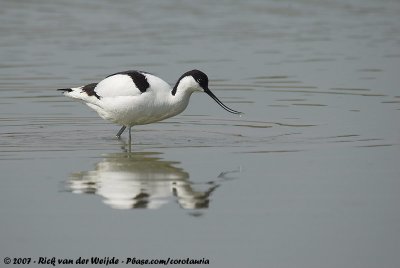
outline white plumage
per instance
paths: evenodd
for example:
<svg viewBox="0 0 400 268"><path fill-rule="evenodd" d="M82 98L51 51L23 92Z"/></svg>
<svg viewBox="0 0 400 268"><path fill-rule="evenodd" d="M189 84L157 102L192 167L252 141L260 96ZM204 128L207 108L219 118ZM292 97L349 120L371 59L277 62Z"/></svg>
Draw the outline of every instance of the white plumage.
<svg viewBox="0 0 400 268"><path fill-rule="evenodd" d="M117 135L118 139L127 126L129 128L129 145L131 142L131 127L135 125L142 125L157 122L176 115L184 111L188 104L191 94L196 91L201 91L206 93L211 97L222 107L229 112L236 114L241 113L231 109L222 103L208 88L208 76L199 70L193 70L183 74L178 80L173 88L167 83L158 77L146 72L138 71L127 71L114 74L107 77L98 83L94 83L75 88L58 89L64 91L64 95L82 101L97 112L102 118L123 126Z"/></svg>

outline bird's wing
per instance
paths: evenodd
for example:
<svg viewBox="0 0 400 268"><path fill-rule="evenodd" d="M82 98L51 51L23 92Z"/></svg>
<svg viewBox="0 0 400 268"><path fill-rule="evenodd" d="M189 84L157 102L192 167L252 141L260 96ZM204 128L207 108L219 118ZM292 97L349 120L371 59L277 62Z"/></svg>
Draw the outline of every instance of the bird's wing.
<svg viewBox="0 0 400 268"><path fill-rule="evenodd" d="M73 88L69 88L57 89L64 92L64 95L77 99L83 100L85 102L99 105L99 101L105 98L125 97L126 96L134 97L146 92L152 92L167 93L171 91L170 86L163 80L151 74L145 72L132 70L116 73L111 75L102 80L98 83L92 83L84 86Z"/></svg>
<svg viewBox="0 0 400 268"><path fill-rule="evenodd" d="M109 76L104 79L97 84L92 90L96 94L101 98L104 97L134 96L140 95L148 90L150 86L146 76L146 73L132 70L133 71L128 71L116 73ZM91 93L87 91L88 95Z"/></svg>

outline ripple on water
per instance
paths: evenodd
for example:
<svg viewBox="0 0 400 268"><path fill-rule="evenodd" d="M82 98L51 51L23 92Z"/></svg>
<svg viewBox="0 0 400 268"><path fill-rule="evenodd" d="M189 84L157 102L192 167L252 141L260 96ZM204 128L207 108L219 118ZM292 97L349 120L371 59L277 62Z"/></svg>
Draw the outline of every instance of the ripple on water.
<svg viewBox="0 0 400 268"><path fill-rule="evenodd" d="M184 114L161 123L148 126L142 126L134 128L134 139L136 148L173 148L206 147L234 148L236 152L282 153L297 152L313 149L315 144L354 144L361 147L376 146L376 141L379 137L364 137L360 134L338 134L333 138L322 135L316 136L312 134L322 130L323 123L308 115L308 111L316 111L324 113L341 103L337 98L345 96L387 98L386 94L376 93L373 89L358 87L334 87L324 90L312 85L308 85L294 75L280 73L272 75L260 75L246 78L240 83L225 79L212 80L215 90L229 90L234 92L221 97L225 102L238 104L239 108L244 107L251 111L246 117L230 119L230 117L219 118L210 114ZM2 124L1 157L6 158L24 151L39 152L56 151L102 150L122 146L120 141L113 139L117 127L102 120L92 113L88 116L82 116L81 110L75 111L79 104L66 101L62 96L50 93L46 90L30 90L26 91L2 91L2 101L5 106L24 105L26 110L17 111L5 110L1 119ZM398 104L399 95L390 99L380 100L385 104ZM41 79L25 77L20 83L32 83ZM346 112L362 110L349 107L341 110L341 116ZM266 106L260 94L269 98ZM18 83L12 76L7 82Z"/></svg>

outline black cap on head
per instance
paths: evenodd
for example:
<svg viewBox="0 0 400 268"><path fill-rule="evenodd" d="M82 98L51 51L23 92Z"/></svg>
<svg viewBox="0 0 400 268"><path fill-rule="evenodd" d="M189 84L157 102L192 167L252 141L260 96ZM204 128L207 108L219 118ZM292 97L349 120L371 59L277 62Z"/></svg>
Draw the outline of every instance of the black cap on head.
<svg viewBox="0 0 400 268"><path fill-rule="evenodd" d="M175 95L180 81L185 77L190 76L192 76L195 80L204 90L208 89L208 78L206 74L199 70L195 69L184 73L177 81L171 93L173 94L171 95Z"/></svg>
<svg viewBox="0 0 400 268"><path fill-rule="evenodd" d="M208 89L208 76L204 73L200 71L195 69L196 70L192 70L186 73L186 76L192 76L199 85L204 89Z"/></svg>
<svg viewBox="0 0 400 268"><path fill-rule="evenodd" d="M192 76L197 83L201 86L206 94L207 94L219 104L222 108L231 113L236 114L243 114L240 112L232 109L228 107L224 104L212 93L208 87L208 76L200 70L194 69L183 74L178 80L175 86L172 91L172 95L175 95L177 88L178 85L181 79L188 76Z"/></svg>

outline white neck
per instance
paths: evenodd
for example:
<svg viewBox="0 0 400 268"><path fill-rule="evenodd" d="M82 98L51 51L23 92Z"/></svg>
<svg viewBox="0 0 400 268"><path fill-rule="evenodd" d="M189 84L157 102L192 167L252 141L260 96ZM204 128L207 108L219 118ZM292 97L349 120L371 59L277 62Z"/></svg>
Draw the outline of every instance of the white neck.
<svg viewBox="0 0 400 268"><path fill-rule="evenodd" d="M167 117L173 116L183 112L188 105L190 97L194 91L199 91L198 86L198 85L194 79L190 76L185 76L187 77L180 78L175 86L170 93L169 98L169 103L170 109L168 113Z"/></svg>
<svg viewBox="0 0 400 268"><path fill-rule="evenodd" d="M173 103L177 110L180 110L179 113L183 111L187 106L189 102L189 100L191 96L194 91L189 89L188 88L187 86L181 83L180 83L177 88L175 95L170 95L172 103Z"/></svg>

